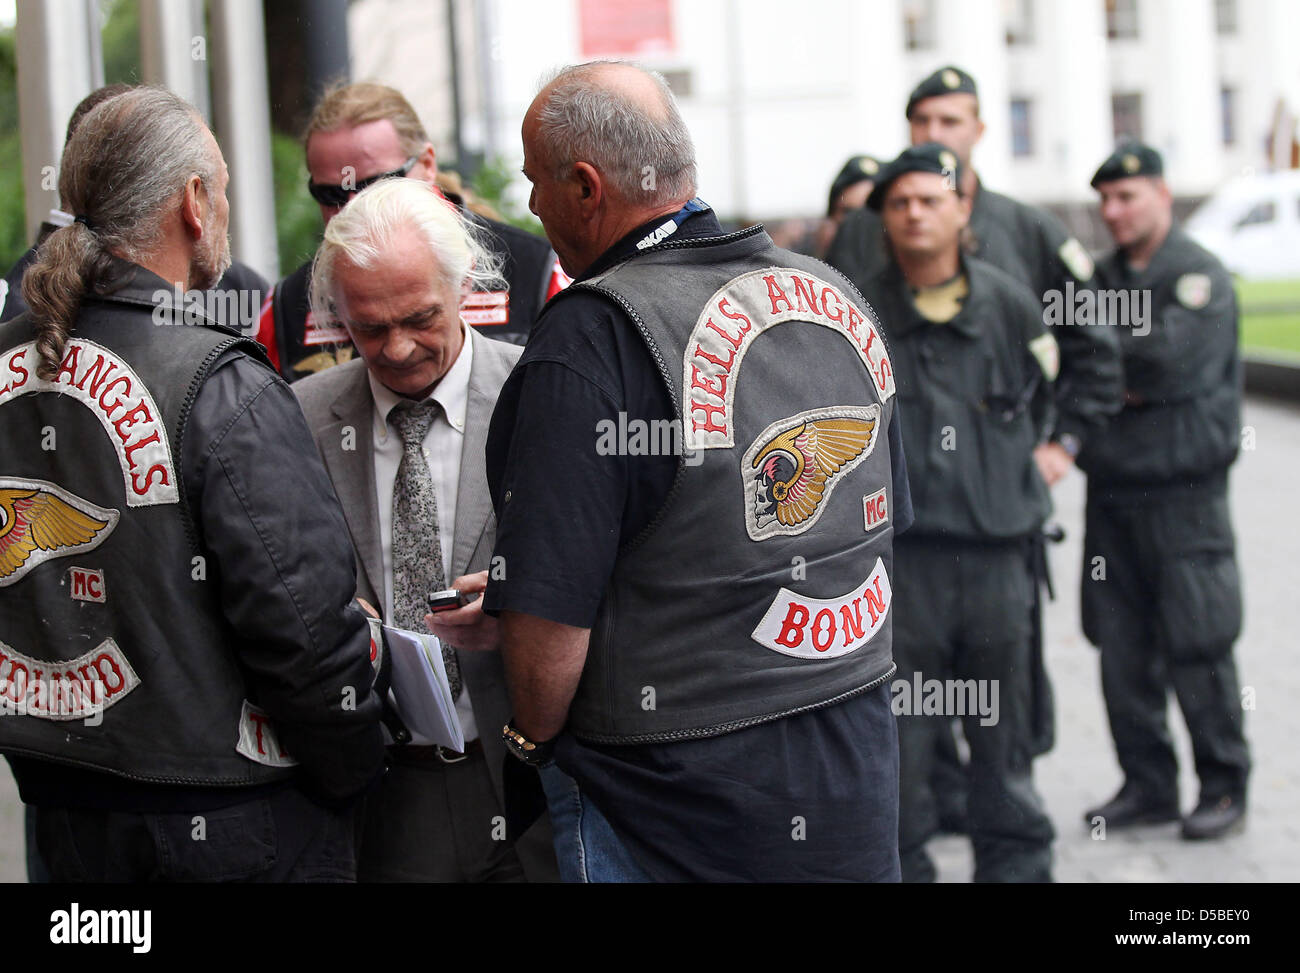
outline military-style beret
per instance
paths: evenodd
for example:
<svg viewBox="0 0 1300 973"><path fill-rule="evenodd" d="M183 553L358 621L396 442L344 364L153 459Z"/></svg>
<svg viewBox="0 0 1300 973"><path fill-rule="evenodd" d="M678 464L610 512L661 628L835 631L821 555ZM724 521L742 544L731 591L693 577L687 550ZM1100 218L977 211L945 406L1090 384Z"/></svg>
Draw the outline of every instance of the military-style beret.
<svg viewBox="0 0 1300 973"><path fill-rule="evenodd" d="M1120 145L1100 166L1091 180L1091 185L1094 189L1103 183L1134 176L1161 176L1163 172L1163 161L1158 151L1140 142L1132 141Z"/></svg>
<svg viewBox="0 0 1300 973"><path fill-rule="evenodd" d="M831 185L828 198L827 217L831 216L838 196L847 189L863 181L876 179L882 165L879 159L866 155L854 155L848 160L835 178Z"/></svg>
<svg viewBox="0 0 1300 973"><path fill-rule="evenodd" d="M910 119L914 107L919 101L932 97L956 93L966 93L978 96L977 88L973 77L959 68L949 65L938 70L920 82L913 90L909 96L906 108L906 117Z"/></svg>
<svg viewBox="0 0 1300 973"><path fill-rule="evenodd" d="M951 176L953 189L957 190L961 184L963 166L954 152L936 141L904 149L897 158L886 164L882 169L867 201L868 208L878 211L882 208L888 187L898 177L909 172L926 172Z"/></svg>

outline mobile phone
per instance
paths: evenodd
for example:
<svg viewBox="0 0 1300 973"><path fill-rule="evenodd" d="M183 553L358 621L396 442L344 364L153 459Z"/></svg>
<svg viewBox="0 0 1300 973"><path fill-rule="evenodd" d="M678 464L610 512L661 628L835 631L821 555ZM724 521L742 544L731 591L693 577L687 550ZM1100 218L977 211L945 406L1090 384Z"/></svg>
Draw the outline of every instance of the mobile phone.
<svg viewBox="0 0 1300 973"><path fill-rule="evenodd" d="M428 607L432 613L460 608L469 603L467 594L456 589L453 588L430 592L428 596Z"/></svg>

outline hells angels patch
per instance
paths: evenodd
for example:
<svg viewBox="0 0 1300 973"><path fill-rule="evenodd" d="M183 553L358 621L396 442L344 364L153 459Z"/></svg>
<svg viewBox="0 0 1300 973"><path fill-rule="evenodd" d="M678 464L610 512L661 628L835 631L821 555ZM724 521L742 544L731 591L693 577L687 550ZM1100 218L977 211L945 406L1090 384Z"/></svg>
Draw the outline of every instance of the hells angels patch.
<svg viewBox="0 0 1300 973"><path fill-rule="evenodd" d="M48 560L90 550L100 545L111 534L119 519L118 510L99 507L50 482L0 477L0 588L13 584L38 565Z"/></svg>
<svg viewBox="0 0 1300 973"><path fill-rule="evenodd" d="M751 539L758 542L777 535L798 535L810 529L819 519L836 484L873 452L880 415L880 405L866 406L835 406L806 411L771 424L755 439L742 458L740 466L747 531Z"/></svg>

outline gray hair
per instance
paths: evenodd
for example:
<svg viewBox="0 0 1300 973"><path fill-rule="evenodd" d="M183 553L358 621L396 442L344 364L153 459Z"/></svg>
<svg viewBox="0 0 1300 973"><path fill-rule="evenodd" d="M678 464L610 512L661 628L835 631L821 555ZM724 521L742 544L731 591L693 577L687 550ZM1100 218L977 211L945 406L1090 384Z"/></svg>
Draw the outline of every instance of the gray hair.
<svg viewBox="0 0 1300 973"><path fill-rule="evenodd" d="M221 163L202 138L206 126L195 108L165 88L141 86L116 95L96 106L81 120L63 148L58 191L65 207L80 219L56 231L44 241L23 279L22 290L36 323L39 376L53 380L82 300L91 293L102 293L110 286L115 255L139 264L157 251L162 242L164 219L190 178L199 176L211 200Z"/></svg>
<svg viewBox="0 0 1300 973"><path fill-rule="evenodd" d="M587 162L597 168L621 198L651 206L667 205L695 195L697 174L694 145L665 78L659 73L634 66L653 79L661 94L663 110L661 118L619 90L591 84L591 75L600 65L627 63L606 60L565 67L554 73L543 86L549 95L537 112L540 146L554 167L556 178L567 178L576 162Z"/></svg>
<svg viewBox="0 0 1300 973"><path fill-rule="evenodd" d="M323 241L313 261L309 301L315 316L323 321L337 317L334 307L335 267L340 256L361 269L371 269L402 229L414 229L434 255L447 285L467 283L475 290L504 289L505 283L500 273L500 259L482 239L486 233L422 180L400 178L383 180L358 193L326 226Z"/></svg>

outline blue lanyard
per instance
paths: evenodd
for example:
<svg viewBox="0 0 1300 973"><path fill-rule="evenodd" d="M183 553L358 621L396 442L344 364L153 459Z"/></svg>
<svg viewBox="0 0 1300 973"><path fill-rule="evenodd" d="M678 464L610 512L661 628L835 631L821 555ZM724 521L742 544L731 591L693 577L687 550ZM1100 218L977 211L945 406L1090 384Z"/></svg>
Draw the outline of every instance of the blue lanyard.
<svg viewBox="0 0 1300 973"><path fill-rule="evenodd" d="M694 197L675 214L667 219L635 244L634 250L639 251L647 249L660 243L676 232L683 222L693 214L710 210L711 206L698 197Z"/></svg>

